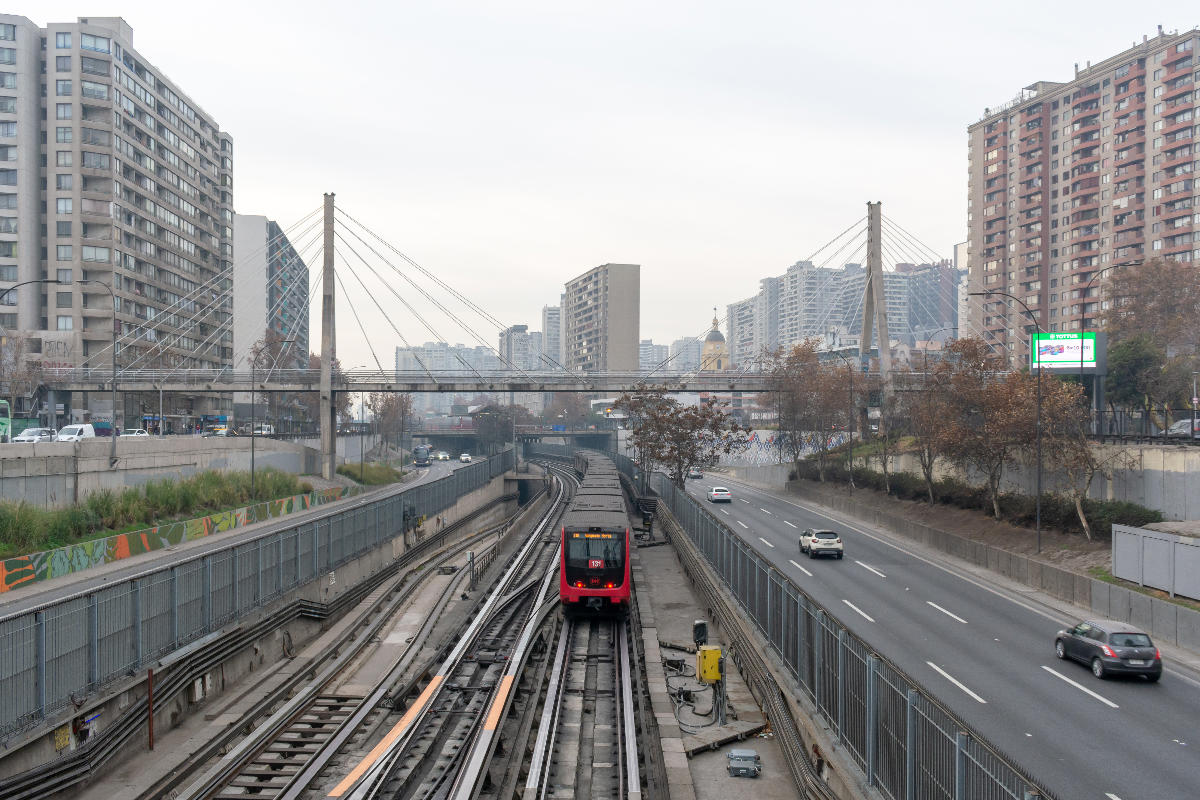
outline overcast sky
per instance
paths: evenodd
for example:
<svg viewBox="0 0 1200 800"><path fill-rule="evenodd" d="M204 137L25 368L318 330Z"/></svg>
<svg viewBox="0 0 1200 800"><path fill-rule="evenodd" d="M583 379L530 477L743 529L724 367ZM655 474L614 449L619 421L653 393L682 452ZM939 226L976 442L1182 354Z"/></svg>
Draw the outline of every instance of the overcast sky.
<svg viewBox="0 0 1200 800"><path fill-rule="evenodd" d="M1070 80L1075 62L1100 61L1157 32L1200 25L1200 5L1165 1L1152 13L1126 3L802 2L435 2L142 2L91 4L20 0L8 7L40 24L118 13L134 28L134 46L235 137L235 204L239 213L265 214L287 227L320 206L322 191L336 191L338 205L506 323L540 328L540 307L557 303L563 282L605 261L641 263L641 336L661 343L704 332L712 310L756 293L760 277L780 274L863 216L867 200L882 200L884 213L946 257L966 235L966 126L1035 80ZM339 304L339 357L347 367L371 362L364 338ZM398 336L362 297L356 303L378 352L389 364ZM436 338L393 298L384 305L404 336L416 343ZM449 342L475 343L470 335L435 314L430 323ZM478 320L471 326L492 345L497 330ZM319 344L319 310L313 317L314 347Z"/></svg>

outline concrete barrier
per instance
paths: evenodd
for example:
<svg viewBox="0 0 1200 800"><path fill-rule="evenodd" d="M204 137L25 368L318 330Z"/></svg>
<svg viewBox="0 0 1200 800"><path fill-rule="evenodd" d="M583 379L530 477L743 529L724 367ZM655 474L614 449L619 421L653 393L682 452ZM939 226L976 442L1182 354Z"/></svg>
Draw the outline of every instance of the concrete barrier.
<svg viewBox="0 0 1200 800"><path fill-rule="evenodd" d="M160 439L152 437L117 439L117 464L110 465L110 440L97 438L74 443L0 444L0 499L28 502L43 507L66 507L83 499L93 492L103 489L119 490L164 478L185 478L207 470L250 470L250 438L171 436ZM319 452L297 444L258 437L254 443L256 468L272 467L296 474L315 474L320 470Z"/></svg>

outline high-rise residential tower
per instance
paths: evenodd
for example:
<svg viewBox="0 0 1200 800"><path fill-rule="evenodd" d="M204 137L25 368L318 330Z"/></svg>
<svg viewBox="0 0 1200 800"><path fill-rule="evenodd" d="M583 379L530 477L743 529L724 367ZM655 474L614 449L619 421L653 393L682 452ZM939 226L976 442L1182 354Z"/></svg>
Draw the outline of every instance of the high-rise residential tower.
<svg viewBox="0 0 1200 800"><path fill-rule="evenodd" d="M133 47L133 29L121 18L93 17L41 27L21 16L0 15L0 163L0 290L21 281L54 280L57 284L32 284L4 297L0 323L35 340L43 353L54 352L54 366L103 366L109 363L114 325L118 336L117 363L124 368L218 368L232 365L231 286L233 250L232 139L199 106ZM108 393L89 393L74 405L97 418L123 416L109 407ZM214 412L229 400L194 398Z"/></svg>
<svg viewBox="0 0 1200 800"><path fill-rule="evenodd" d="M234 214L234 283L239 288L234 298L233 349L236 366L245 369L252 348L270 334L275 340L289 342L281 351L278 367L282 369L303 369L308 367L309 341L309 269L279 225L265 216Z"/></svg>
<svg viewBox="0 0 1200 800"><path fill-rule="evenodd" d="M548 362L544 360L538 365L537 369L548 370L556 369L556 363L561 363L561 306L546 306L542 307L542 316L543 355L553 360Z"/></svg>
<svg viewBox="0 0 1200 800"><path fill-rule="evenodd" d="M1159 256L1188 262L1200 259L1197 243L1197 134L1200 29L1166 34L1160 28L1158 34L1098 63L1075 68L1074 78L1065 82L1038 81L1001 107L985 109L983 118L969 127L968 271L971 292L997 291L1012 295L1027 305L1043 331L1078 331L1084 318L1092 328L1102 308L1102 289L1113 273L1099 274L1104 268ZM1033 323L1020 306L1006 298L970 297L968 328L1004 347L1012 365L1025 362Z"/></svg>
<svg viewBox="0 0 1200 800"><path fill-rule="evenodd" d="M640 266L633 264L605 264L589 271L566 283L561 315L565 368L587 372L632 372L638 369L639 350Z"/></svg>

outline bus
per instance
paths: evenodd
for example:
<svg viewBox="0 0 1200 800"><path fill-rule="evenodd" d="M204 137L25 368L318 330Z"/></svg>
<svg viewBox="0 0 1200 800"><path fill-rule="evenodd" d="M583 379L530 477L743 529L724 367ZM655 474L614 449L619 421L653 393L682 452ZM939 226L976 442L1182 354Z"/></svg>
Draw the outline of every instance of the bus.
<svg viewBox="0 0 1200 800"><path fill-rule="evenodd" d="M418 467L429 466L431 449L430 445L422 444L413 448L413 464Z"/></svg>
<svg viewBox="0 0 1200 800"><path fill-rule="evenodd" d="M0 442L7 443L11 440L11 428L12 424L11 415L11 409L9 401L5 399L0 399Z"/></svg>

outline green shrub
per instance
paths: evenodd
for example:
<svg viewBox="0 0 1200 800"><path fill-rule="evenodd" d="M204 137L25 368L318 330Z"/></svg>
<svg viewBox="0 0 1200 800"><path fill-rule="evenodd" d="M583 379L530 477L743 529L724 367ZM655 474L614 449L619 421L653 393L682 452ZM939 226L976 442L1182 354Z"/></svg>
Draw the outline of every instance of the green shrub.
<svg viewBox="0 0 1200 800"><path fill-rule="evenodd" d="M404 473L386 464L354 464L348 463L340 465L337 469L338 474L346 476L363 485L384 485L394 483L400 480Z"/></svg>

